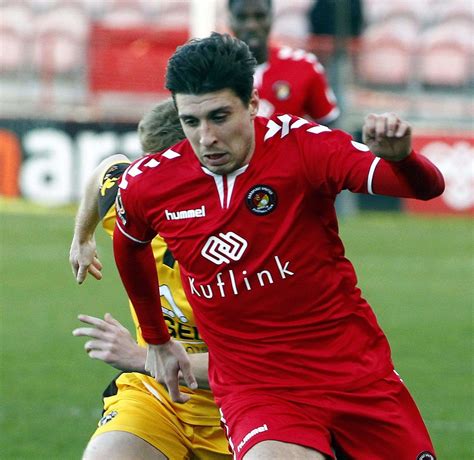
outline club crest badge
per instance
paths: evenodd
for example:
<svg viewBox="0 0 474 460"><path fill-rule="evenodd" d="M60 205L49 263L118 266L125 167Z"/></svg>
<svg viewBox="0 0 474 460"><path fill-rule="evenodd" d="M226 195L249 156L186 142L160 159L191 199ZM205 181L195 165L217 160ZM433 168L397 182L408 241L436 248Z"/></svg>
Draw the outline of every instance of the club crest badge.
<svg viewBox="0 0 474 460"><path fill-rule="evenodd" d="M273 88L272 88L276 98L280 101L283 101L288 100L291 94L291 88L289 83L285 81L278 81L273 84Z"/></svg>
<svg viewBox="0 0 474 460"><path fill-rule="evenodd" d="M268 186L264 185L256 185L249 190L246 195L246 204L248 208L253 214L260 215L266 215L273 211L277 205L277 195L275 191Z"/></svg>
<svg viewBox="0 0 474 460"><path fill-rule="evenodd" d="M114 411L111 412L105 415L100 419L98 423L98 427L102 426L109 422L115 417L118 415L118 412L114 410Z"/></svg>
<svg viewBox="0 0 474 460"><path fill-rule="evenodd" d="M417 456L417 460L436 460L436 458L431 452L425 451L424 451Z"/></svg>

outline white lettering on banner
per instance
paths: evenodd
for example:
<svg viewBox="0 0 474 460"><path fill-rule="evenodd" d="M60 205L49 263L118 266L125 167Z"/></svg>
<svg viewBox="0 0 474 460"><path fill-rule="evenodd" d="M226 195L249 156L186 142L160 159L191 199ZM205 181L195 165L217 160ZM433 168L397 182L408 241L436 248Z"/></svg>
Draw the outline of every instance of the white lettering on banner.
<svg viewBox="0 0 474 460"><path fill-rule="evenodd" d="M238 295L240 293L239 288L240 284L243 283L246 291L250 291L254 289L268 285L274 284L275 279L279 279L284 280L296 274L289 269L290 261L282 262L278 256L274 256L275 267L268 267L257 272L252 276L248 275L248 270L243 270L239 276L231 269L223 272L219 272L216 276L216 281L208 284L198 284L195 278L188 276L189 286L191 294L209 299L220 296L222 299L228 294Z"/></svg>
<svg viewBox="0 0 474 460"><path fill-rule="evenodd" d="M64 132L50 128L45 129L33 129L24 136L23 145L28 157L21 166L20 179L20 187L23 197L29 200L46 204L59 205L65 204L71 201L71 197L73 184L71 174L73 167L73 146L70 137Z"/></svg>
<svg viewBox="0 0 474 460"><path fill-rule="evenodd" d="M110 131L103 132L83 131L78 134L76 138L77 150L79 158L78 167L79 165L79 184L80 190L84 189L86 183L95 167L104 159L117 153L122 153L132 160L140 153L140 146L135 132L131 132L122 134Z"/></svg>
<svg viewBox="0 0 474 460"><path fill-rule="evenodd" d="M115 153L123 153L132 160L141 154L137 134L133 131L122 133L107 131L98 133L88 130L80 131L73 137L64 130L52 127L48 128L31 129L23 135L22 142L25 154L25 159L21 165L20 178L20 191L23 197L32 201L50 205L60 205L71 203L81 195L86 181L95 167L105 158Z"/></svg>

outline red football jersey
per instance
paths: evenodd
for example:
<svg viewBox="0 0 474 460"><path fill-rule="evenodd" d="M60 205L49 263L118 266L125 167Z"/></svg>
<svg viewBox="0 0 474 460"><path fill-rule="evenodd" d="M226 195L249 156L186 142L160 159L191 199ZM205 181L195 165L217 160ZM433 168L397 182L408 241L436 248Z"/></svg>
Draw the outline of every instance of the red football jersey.
<svg viewBox="0 0 474 460"><path fill-rule="evenodd" d="M339 115L339 111L334 93L328 84L324 69L317 59L315 55L302 50L297 50L287 47L273 48L269 49L269 58L267 62L258 66L255 73L254 85L258 90L260 97L260 104L259 115L269 117L275 113L290 113L301 117L308 115L319 123L328 123L336 119Z"/></svg>
<svg viewBox="0 0 474 460"><path fill-rule="evenodd" d="M439 172L429 161L413 152L408 158L398 163L387 162L374 156L365 145L356 142L347 134L287 114L270 119L256 118L256 148L249 164L228 175L217 175L202 167L186 139L161 155L151 155L134 162L123 175L117 204L116 253L121 253L121 241L147 242L158 233L164 238L181 268L183 286L196 318L196 323L210 351L210 383L217 400L230 391L272 388L301 390L301 394L323 386L335 388L354 388L386 375L392 368L389 346L372 310L361 295L353 265L346 259L338 231L334 203L337 193L346 188L354 192L377 193L426 198L441 191L443 182ZM129 263L128 274L121 273L129 292L140 319L145 339L150 343L158 343L160 317L149 318L161 310L150 304L153 289L144 282L144 273L135 274L140 261L127 254L119 265ZM156 283L155 272L145 277Z"/></svg>

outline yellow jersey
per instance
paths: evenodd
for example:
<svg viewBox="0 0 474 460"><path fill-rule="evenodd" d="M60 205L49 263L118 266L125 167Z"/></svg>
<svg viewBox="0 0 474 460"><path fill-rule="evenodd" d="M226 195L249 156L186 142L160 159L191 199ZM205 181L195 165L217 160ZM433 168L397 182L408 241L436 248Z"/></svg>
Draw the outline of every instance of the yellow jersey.
<svg viewBox="0 0 474 460"><path fill-rule="evenodd" d="M181 282L179 266L161 237L157 236L152 242L152 248L155 259L160 285L160 292L163 315L168 327L171 336L183 344L188 353L198 353L207 352L207 348L201 337L195 324L193 313L184 293ZM165 405L172 407L178 417L184 422L197 425L216 426L220 425L220 417L211 392L199 389L193 392L184 387L183 391L192 394L191 400L184 404L176 404L172 402L166 389L152 378L144 374L134 373L152 393L156 391ZM110 167L103 175L99 192L99 214L104 230L112 237L115 225L116 217L114 204L118 189L119 179L130 163L120 162ZM145 346L133 305L129 301L131 314L135 325L137 341L141 346Z"/></svg>

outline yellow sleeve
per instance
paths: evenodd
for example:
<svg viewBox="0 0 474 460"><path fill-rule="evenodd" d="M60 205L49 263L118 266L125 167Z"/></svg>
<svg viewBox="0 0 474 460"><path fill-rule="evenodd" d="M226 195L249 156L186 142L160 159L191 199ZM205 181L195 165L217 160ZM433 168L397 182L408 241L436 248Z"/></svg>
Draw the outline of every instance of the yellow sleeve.
<svg viewBox="0 0 474 460"><path fill-rule="evenodd" d="M118 183L120 178L131 162L121 162L113 165L105 172L100 182L101 184L99 192L99 198L98 203L99 211L99 215L102 221L102 225L105 231L111 236L112 236L114 229L116 216L114 204L118 190Z"/></svg>

